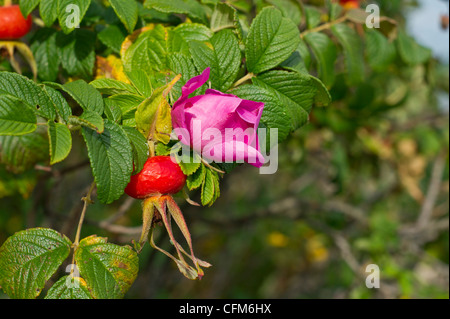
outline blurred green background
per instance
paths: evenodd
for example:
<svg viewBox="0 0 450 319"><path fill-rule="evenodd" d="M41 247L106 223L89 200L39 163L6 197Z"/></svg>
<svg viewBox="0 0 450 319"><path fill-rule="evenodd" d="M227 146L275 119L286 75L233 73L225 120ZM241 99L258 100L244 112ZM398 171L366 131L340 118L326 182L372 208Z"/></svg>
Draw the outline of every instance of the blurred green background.
<svg viewBox="0 0 450 319"><path fill-rule="evenodd" d="M210 208L193 207L179 200L192 234L196 255L212 264L202 281L191 282L183 277L170 259L146 246L140 257L140 274L126 298L449 298L449 176L448 159L449 140L448 99L449 84L448 67L448 30L441 26L442 15L448 15L448 1L425 0L420 2L398 1L379 1L386 15L394 17L406 25L410 34L422 44L432 48L435 58L424 65L407 65L395 51L389 64L372 72L363 83L355 87L347 87L342 77L331 90L334 102L330 107L314 109L310 124L298 131L279 147L279 171L274 175L260 175L258 170L248 165L239 167L222 180L220 199ZM75 136L71 156L50 173L34 169L22 172L10 172L0 165L0 244L17 231L37 226L53 228L73 238L82 204L81 199L92 179L82 139ZM107 236L110 242L128 244L139 238L141 221L141 204L124 196L117 204L106 206L96 203L89 207L83 235ZM380 267L381 285L380 289L368 289L365 284L367 264L376 264ZM164 249L172 250L166 234L160 230L156 240ZM191 194L192 199L198 200L198 194Z"/></svg>

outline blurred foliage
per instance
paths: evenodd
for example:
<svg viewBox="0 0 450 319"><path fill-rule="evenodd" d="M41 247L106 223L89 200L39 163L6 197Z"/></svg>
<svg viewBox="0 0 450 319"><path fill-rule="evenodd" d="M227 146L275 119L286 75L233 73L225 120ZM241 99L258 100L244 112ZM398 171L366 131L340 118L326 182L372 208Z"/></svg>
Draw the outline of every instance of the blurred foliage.
<svg viewBox="0 0 450 319"><path fill-rule="evenodd" d="M366 72L364 82L350 87L340 73L331 91L334 103L329 108L314 108L311 117L311 123L291 136L279 149L279 169L276 175L259 175L258 170L247 166L238 168L224 179L221 196L213 207L199 209L179 202L189 224L198 256L205 256L212 265L201 282L186 281L169 259L146 246L141 254L139 278L128 293L127 298L449 298L449 262L449 179L448 156L449 134L448 109L442 110L439 95L448 96L448 67L433 59L425 64L408 65L396 49L388 61L371 72ZM82 140L75 137L71 157L50 172L38 168L14 174L0 166L0 244L17 231L38 226L54 228L72 238L81 205L80 199L90 182L91 176ZM127 244L138 238L141 221L141 208L137 201L132 202L124 196L119 202L108 206L96 203L90 207L83 235L109 236L111 242ZM404 22L405 1L379 0L383 14ZM377 264L381 271L381 289L368 289L365 285L367 264ZM231 1L243 13L252 14L252 6L248 0ZM124 210L124 205L132 206L113 223L120 226L114 229L106 220L117 212ZM162 231L158 241L170 252L169 240ZM309 4L323 5L323 1L315 0ZM254 1L258 7L263 1Z"/></svg>

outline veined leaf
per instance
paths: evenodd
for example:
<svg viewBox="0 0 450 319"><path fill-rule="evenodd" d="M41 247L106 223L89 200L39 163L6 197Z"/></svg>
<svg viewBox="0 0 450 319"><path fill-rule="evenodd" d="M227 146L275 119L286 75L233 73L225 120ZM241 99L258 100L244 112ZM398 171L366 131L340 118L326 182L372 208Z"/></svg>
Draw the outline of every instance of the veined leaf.
<svg viewBox="0 0 450 319"><path fill-rule="evenodd" d="M88 128L83 128L82 133L87 145L89 156L93 173L97 186L98 197L101 202L108 204L119 198L123 193L125 188L129 182L133 167L133 161L132 148L129 140L123 129L118 125L106 119L104 132L100 134L93 130Z"/></svg>
<svg viewBox="0 0 450 319"><path fill-rule="evenodd" d="M247 67L248 71L256 74L266 71L275 67L288 58L296 49L300 41L300 36L298 28L291 20L284 18L279 10L273 7L268 7L263 9L253 21L246 41L246 46L245 53L247 61Z"/></svg>
<svg viewBox="0 0 450 319"><path fill-rule="evenodd" d="M69 254L71 246L71 242L68 238L53 230L41 228L35 228L19 232L7 239L0 249L0 285L11 298L22 299L33 299L37 297L43 289L45 284L56 271Z"/></svg>
<svg viewBox="0 0 450 319"><path fill-rule="evenodd" d="M67 126L60 123L56 123L51 120L47 122L49 139L50 149L50 164L52 165L62 161L68 156L71 150L72 146L72 140L71 133Z"/></svg>
<svg viewBox="0 0 450 319"><path fill-rule="evenodd" d="M89 110L95 112L100 115L102 114L104 109L103 100L101 94L92 86L82 80L78 80L73 82L69 82L63 85L57 85L57 87L63 90L67 93L85 110Z"/></svg>
<svg viewBox="0 0 450 319"><path fill-rule="evenodd" d="M58 11L59 9L58 16L60 25L62 30L67 34L71 32L80 25L79 24L83 19L91 3L91 0L59 0L58 7Z"/></svg>
<svg viewBox="0 0 450 319"><path fill-rule="evenodd" d="M85 299L93 299L85 280L80 277L74 277L69 275L61 278L50 288L45 298L46 299L54 299L61 300L66 299L70 300Z"/></svg>
<svg viewBox="0 0 450 319"><path fill-rule="evenodd" d="M37 66L38 74L39 78L46 81L55 81L57 77L59 69L60 62L58 56L58 52L56 44L56 37L57 33L54 29L50 28L43 28L38 30L32 40L31 49L35 58Z"/></svg>
<svg viewBox="0 0 450 319"><path fill-rule="evenodd" d="M332 33L336 36L343 48L345 58L346 68L346 74L348 81L349 85L354 85L359 83L363 81L365 72L364 67L365 63L363 53L363 44L360 37L355 30L346 24L340 24L334 25L331 29Z"/></svg>
<svg viewBox="0 0 450 319"><path fill-rule="evenodd" d="M40 15L46 26L48 27L52 26L58 17L58 7L59 1L57 0L41 0L40 3L39 9L40 13Z"/></svg>
<svg viewBox="0 0 450 319"><path fill-rule="evenodd" d="M94 87L96 89L102 94L111 95L127 93L134 94L139 94L139 92L131 85L127 83L112 79L104 78L100 79L98 79L91 82L90 85Z"/></svg>
<svg viewBox="0 0 450 319"><path fill-rule="evenodd" d="M149 156L149 149L148 145L147 140L138 130L132 127L122 126L123 129L127 135L131 143L133 151L134 174L141 171L143 167Z"/></svg>
<svg viewBox="0 0 450 319"><path fill-rule="evenodd" d="M43 92L47 96L48 100L52 102L54 108L55 108L56 112L63 121L67 123L69 119L69 117L72 113L72 109L71 108L64 97L63 97L61 93L51 87L44 85L41 86Z"/></svg>
<svg viewBox="0 0 450 319"><path fill-rule="evenodd" d="M123 24L124 24L130 34L134 29L138 19L138 6L136 0L110 0L111 5L119 18Z"/></svg>
<svg viewBox="0 0 450 319"><path fill-rule="evenodd" d="M304 38L307 43L311 48L316 58L318 67L319 77L324 83L327 87L331 87L334 84L336 76L334 68L337 56L337 50L335 45L331 39L326 35L322 33L315 32L315 33L306 34Z"/></svg>
<svg viewBox="0 0 450 319"><path fill-rule="evenodd" d="M224 29L231 28L235 28L236 24L238 20L237 10L229 5L225 3L218 2L215 7L213 13L211 14L211 18L210 27L213 32L217 32Z"/></svg>
<svg viewBox="0 0 450 319"><path fill-rule="evenodd" d="M201 72L210 66L211 72L210 78L213 88L223 92L230 88L236 79L241 63L241 52L239 46L238 40L231 30L222 30L214 35L211 39L211 46L201 42L194 41L190 43L190 49L193 59L198 71Z"/></svg>
<svg viewBox="0 0 450 319"><path fill-rule="evenodd" d="M36 8L40 1L41 0L20 0L19 5L20 5L20 9L22 13L23 16L26 17Z"/></svg>
<svg viewBox="0 0 450 319"><path fill-rule="evenodd" d="M0 135L24 135L35 131L37 127L37 119L35 114L33 110L24 102L11 96L7 95L0 95Z"/></svg>
<svg viewBox="0 0 450 319"><path fill-rule="evenodd" d="M106 238L92 236L82 239L79 245L75 252L75 259L81 275L85 280L93 297L97 299L121 299L129 289L135 280L137 276L139 268L139 260L137 254L129 246L119 246L114 244L108 243Z"/></svg>
<svg viewBox="0 0 450 319"><path fill-rule="evenodd" d="M200 21L205 23L207 22L206 15L205 11L198 1L194 0L146 0L144 4L145 7L157 10L162 12L169 13L174 13L185 14L194 19L200 20Z"/></svg>
<svg viewBox="0 0 450 319"><path fill-rule="evenodd" d="M136 119L137 128L143 135L149 139L155 139L166 144L170 141L170 135L172 131L171 109L169 104L166 99L170 91L181 76L177 76L172 82L165 86L155 90L150 98L146 99L138 108L135 115Z"/></svg>
<svg viewBox="0 0 450 319"><path fill-rule="evenodd" d="M283 16L290 19L294 24L298 26L301 23L302 19L302 15L300 7L296 2L297 1L287 0L268 0L268 2L276 7L282 12Z"/></svg>

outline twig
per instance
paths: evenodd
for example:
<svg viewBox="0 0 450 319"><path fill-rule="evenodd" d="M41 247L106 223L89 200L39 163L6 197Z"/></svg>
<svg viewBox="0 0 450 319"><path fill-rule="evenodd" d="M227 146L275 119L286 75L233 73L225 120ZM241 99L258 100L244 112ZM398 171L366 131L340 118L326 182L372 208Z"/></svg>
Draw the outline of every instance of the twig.
<svg viewBox="0 0 450 319"><path fill-rule="evenodd" d="M416 225L417 228L420 229L424 228L430 220L432 216L434 207L438 197L441 185L442 179L446 164L446 160L443 156L439 156L434 163L431 177L427 193L419 216Z"/></svg>
<svg viewBox="0 0 450 319"><path fill-rule="evenodd" d="M312 29L307 30L301 33L300 36L302 38L306 35L310 33L318 32L326 30L337 24L345 22L347 19L348 18L347 15L345 15L335 20L324 24Z"/></svg>

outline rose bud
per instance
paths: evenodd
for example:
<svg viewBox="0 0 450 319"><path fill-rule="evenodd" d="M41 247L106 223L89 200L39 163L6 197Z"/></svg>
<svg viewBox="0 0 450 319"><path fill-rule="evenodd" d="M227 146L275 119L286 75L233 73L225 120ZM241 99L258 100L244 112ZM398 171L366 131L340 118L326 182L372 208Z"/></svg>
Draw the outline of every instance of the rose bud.
<svg viewBox="0 0 450 319"><path fill-rule="evenodd" d="M258 136L258 128L264 107L264 103L245 100L233 95L220 92L209 88L204 95L188 97L209 80L210 69L206 68L202 74L189 80L182 89L182 95L172 108L172 120L174 131L181 143L191 147L205 158L219 163L224 162L246 162L256 167L261 167L265 160L260 151Z"/></svg>

